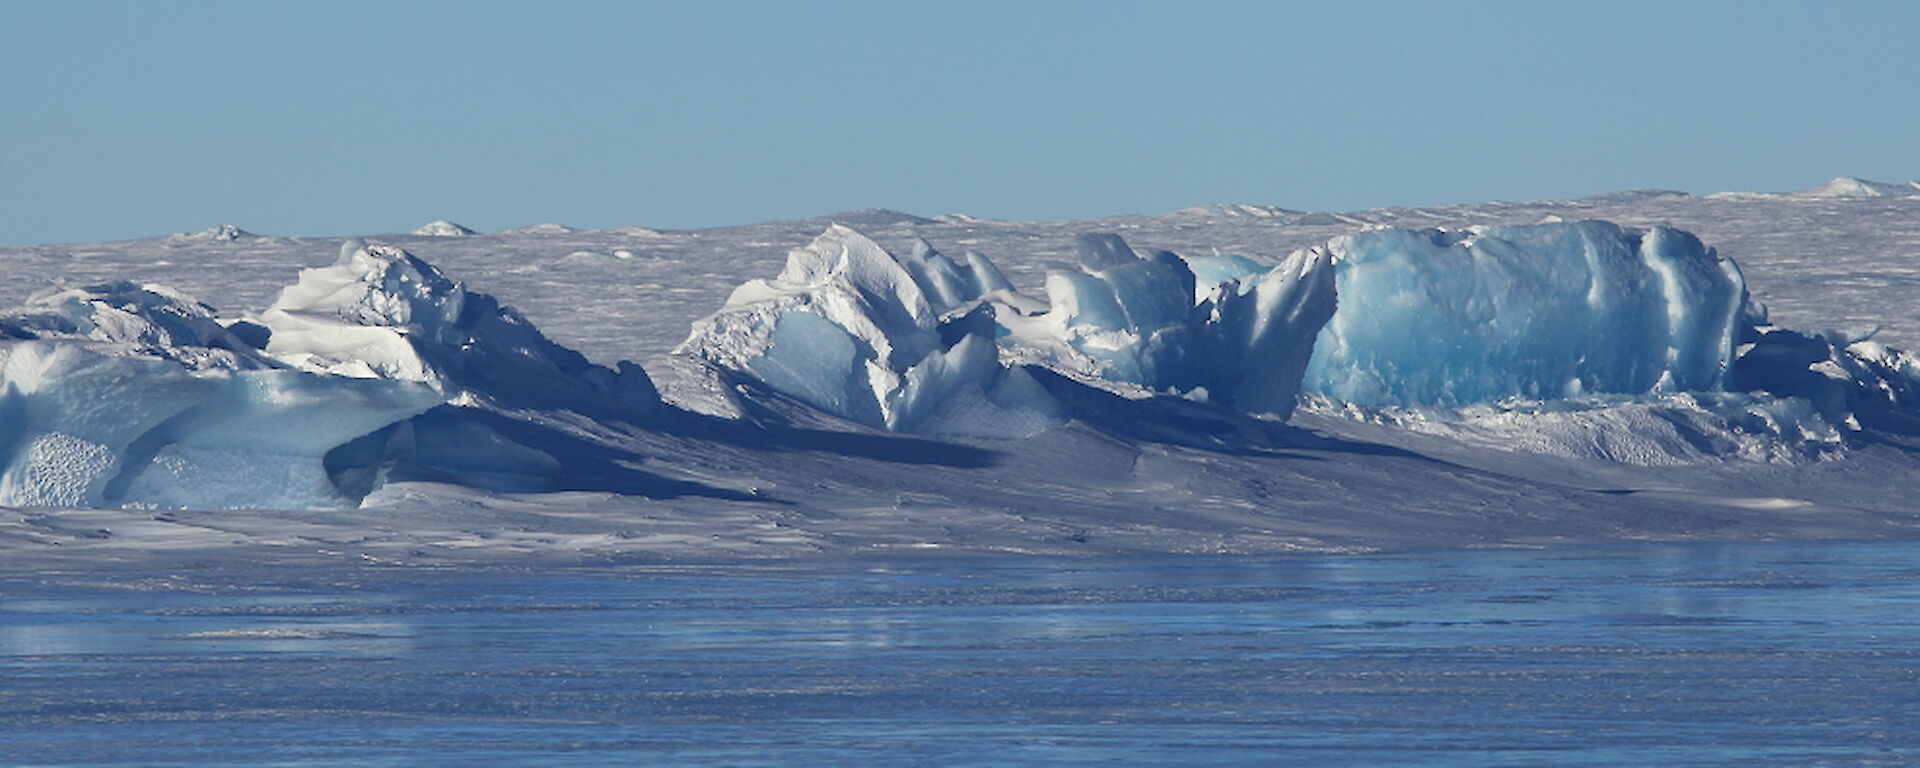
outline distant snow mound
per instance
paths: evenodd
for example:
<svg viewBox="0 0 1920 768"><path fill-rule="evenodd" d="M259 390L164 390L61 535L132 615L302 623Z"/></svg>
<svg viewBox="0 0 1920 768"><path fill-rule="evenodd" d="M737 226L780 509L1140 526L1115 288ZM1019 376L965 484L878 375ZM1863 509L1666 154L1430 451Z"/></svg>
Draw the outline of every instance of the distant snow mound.
<svg viewBox="0 0 1920 768"><path fill-rule="evenodd" d="M301 271L298 282L282 290L258 319L270 334L264 349L276 358L304 370L358 378L381 378L424 383L453 399L482 400L505 406L650 412L660 405L651 379L638 366L622 361L616 370L593 364L579 353L550 341L520 314L484 293L472 292L431 265L396 247L348 242L335 265Z"/></svg>
<svg viewBox="0 0 1920 768"><path fill-rule="evenodd" d="M1816 198L1908 197L1920 196L1920 182L1892 183L1870 181L1852 177L1837 177L1837 178L1818 186L1792 193L1795 197Z"/></svg>
<svg viewBox="0 0 1920 768"><path fill-rule="evenodd" d="M1641 233L1601 221L1455 230L1378 229L1336 238L1326 246L1334 261L1340 306L1319 336L1305 376L1306 391L1361 405L1454 407L1512 399L1562 399L1593 393L1645 394L1721 390L1725 385L1746 300L1744 282L1738 267L1687 233L1659 226Z"/></svg>
<svg viewBox="0 0 1920 768"><path fill-rule="evenodd" d="M1178 214L1213 217L1217 216L1243 218L1266 219L1288 222L1301 216L1304 212L1268 205L1233 203L1225 203L1191 207L1174 212Z"/></svg>
<svg viewBox="0 0 1920 768"><path fill-rule="evenodd" d="M445 220L436 220L414 230L410 234L419 236L438 237L463 237L478 234L473 230L453 222Z"/></svg>
<svg viewBox="0 0 1920 768"><path fill-rule="evenodd" d="M964 402L967 412L1021 411L1053 418L1061 409L1024 369L1045 366L1075 382L1138 397L1169 392L1283 420L1292 410L1314 335L1334 310L1332 263L1324 252L1300 253L1271 269L1243 257L1182 258L1161 250L1142 257L1115 235L1087 235L1080 240L1080 268L1049 273L1046 302L1019 294L992 263L976 252L952 260L921 240L907 257L895 256L850 228L836 224L807 247L790 253L785 271L773 281L754 281L737 288L724 310L700 322L679 351L852 421L898 431L968 432L949 405Z"/></svg>
<svg viewBox="0 0 1920 768"><path fill-rule="evenodd" d="M576 233L578 229L555 223L542 223L533 225L506 230L503 234L536 235L560 235Z"/></svg>
<svg viewBox="0 0 1920 768"><path fill-rule="evenodd" d="M868 208L856 210L839 212L818 218L851 227L876 229L904 225L925 225L937 223L932 219L885 208Z"/></svg>
<svg viewBox="0 0 1920 768"><path fill-rule="evenodd" d="M305 508L350 505L358 498L335 487L324 466L323 455L342 444L440 404L442 398L428 387L400 382L352 380L282 369L215 322L207 306L164 287L121 282L42 295L0 319L0 505L74 507Z"/></svg>
<svg viewBox="0 0 1920 768"><path fill-rule="evenodd" d="M977 255L961 264L922 244L910 257L899 259L850 227L834 224L805 248L790 251L785 268L774 280L753 280L737 288L722 310L698 322L677 352L717 369L748 377L821 410L860 424L894 431L1002 436L1027 434L1054 424L1059 407L1026 372L1001 366L993 344L991 315L980 311L977 302L984 293L1009 290L1005 276Z"/></svg>
<svg viewBox="0 0 1920 768"><path fill-rule="evenodd" d="M230 224L224 224L194 233L180 233L170 236L173 240L191 240L221 242L230 242L259 236Z"/></svg>

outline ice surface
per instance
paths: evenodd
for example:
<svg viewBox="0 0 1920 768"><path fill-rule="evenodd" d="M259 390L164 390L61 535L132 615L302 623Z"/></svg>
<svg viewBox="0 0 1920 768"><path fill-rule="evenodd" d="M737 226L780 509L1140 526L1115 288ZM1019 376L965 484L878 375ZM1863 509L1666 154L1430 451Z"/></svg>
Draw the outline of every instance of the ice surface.
<svg viewBox="0 0 1920 768"><path fill-rule="evenodd" d="M1327 247L1335 261L1340 307L1319 337L1306 373L1305 390L1357 404L1452 407L1511 398L1554 399L1593 393L1637 394L1721 390L1725 385L1745 300L1745 283L1738 268L1689 234L1660 226L1640 232L1600 221L1459 230L1376 229L1334 239Z"/></svg>

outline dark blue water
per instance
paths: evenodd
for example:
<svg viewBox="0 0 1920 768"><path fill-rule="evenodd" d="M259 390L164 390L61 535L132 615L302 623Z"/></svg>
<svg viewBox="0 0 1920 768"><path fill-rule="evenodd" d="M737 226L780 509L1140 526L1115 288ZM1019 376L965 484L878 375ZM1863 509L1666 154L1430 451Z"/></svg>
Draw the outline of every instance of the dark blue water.
<svg viewBox="0 0 1920 768"><path fill-rule="evenodd" d="M1920 765L1920 545L1906 544L1618 546L1541 552L1439 552L1376 556L961 561L498 571L191 572L150 578L65 576L0 579L0 763L8 765L1016 765L1061 764L1174 765Z"/></svg>

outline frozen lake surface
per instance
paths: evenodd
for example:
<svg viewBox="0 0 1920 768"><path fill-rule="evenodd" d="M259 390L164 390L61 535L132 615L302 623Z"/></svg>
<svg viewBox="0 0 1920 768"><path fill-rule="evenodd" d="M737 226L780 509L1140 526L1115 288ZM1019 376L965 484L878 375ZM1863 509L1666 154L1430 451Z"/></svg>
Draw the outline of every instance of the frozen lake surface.
<svg viewBox="0 0 1920 768"><path fill-rule="evenodd" d="M1910 765L1920 761L1920 545L1909 543L1683 544L1338 556L927 559L510 569L190 569L154 576L73 571L0 577L0 765L964 765L1107 764L1512 765Z"/></svg>

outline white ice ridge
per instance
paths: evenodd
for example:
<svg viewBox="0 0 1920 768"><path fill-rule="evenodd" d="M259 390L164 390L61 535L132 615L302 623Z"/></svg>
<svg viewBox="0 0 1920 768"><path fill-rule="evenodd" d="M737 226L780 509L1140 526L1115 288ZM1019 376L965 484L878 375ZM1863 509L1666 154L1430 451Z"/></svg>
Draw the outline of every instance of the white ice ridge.
<svg viewBox="0 0 1920 768"><path fill-rule="evenodd" d="M678 352L753 379L822 410L864 424L899 431L983 433L989 420L1020 424L1019 435L1059 414L1059 405L1023 370L1025 365L1045 366L1084 382L1119 382L1135 392L1173 392L1283 418L1292 411L1314 335L1333 311L1333 271L1324 254L1300 254L1271 269L1241 258L1196 260L1210 276L1229 275L1201 289L1190 262L1162 250L1142 258L1115 235L1092 235L1081 239L1081 269L1054 271L1048 278L1048 302L1017 294L997 269L978 253L956 262L920 241L907 257L897 257L852 229L836 224L805 248L793 251L779 278L742 284L720 312L699 322Z"/></svg>
<svg viewBox="0 0 1920 768"><path fill-rule="evenodd" d="M263 346L268 354L302 370L359 378L382 378L424 383L461 402L487 402L503 406L645 413L658 408L660 400L650 377L638 366L624 360L613 369L593 364L579 353L550 341L514 309L450 279L433 266L396 247L348 241L335 265L302 270L297 283L281 290L257 321L268 335Z"/></svg>
<svg viewBox="0 0 1920 768"><path fill-rule="evenodd" d="M991 333L992 325L978 301L985 295L1013 296L1006 279L986 259L970 255L963 265L922 246L906 259L897 258L860 233L836 223L806 247L790 252L784 270L774 280L754 280L738 287L720 311L695 323L689 338L675 351L725 371L745 375L818 409L861 424L898 431L1023 434L1046 428L1059 407L1028 373L1000 365Z"/></svg>
<svg viewBox="0 0 1920 768"><path fill-rule="evenodd" d="M1687 233L1663 227L1638 232L1601 221L1455 230L1378 229L1333 239L1325 248L1334 257L1340 307L1320 334L1305 376L1305 391L1365 406L1457 406L1510 399L1550 400L1594 393L1651 394L1724 389L1747 299L1740 269Z"/></svg>
<svg viewBox="0 0 1920 768"><path fill-rule="evenodd" d="M162 286L113 283L40 295L0 319L0 505L79 507L307 508L350 504L355 500L334 487L323 463L325 453L355 438L434 407L443 399L429 387L408 382L348 379L287 370L220 326L206 306Z"/></svg>

